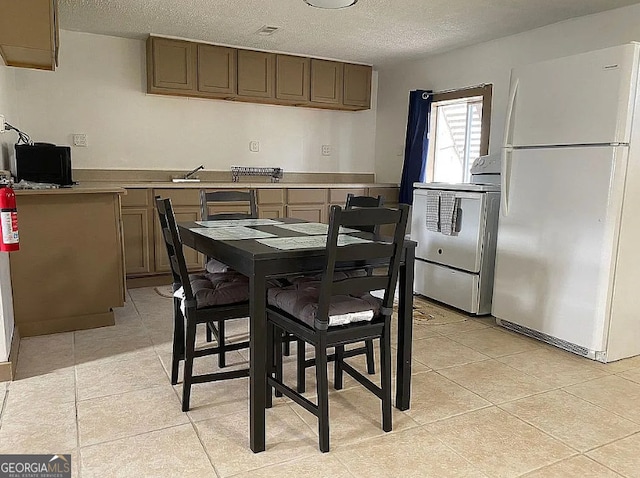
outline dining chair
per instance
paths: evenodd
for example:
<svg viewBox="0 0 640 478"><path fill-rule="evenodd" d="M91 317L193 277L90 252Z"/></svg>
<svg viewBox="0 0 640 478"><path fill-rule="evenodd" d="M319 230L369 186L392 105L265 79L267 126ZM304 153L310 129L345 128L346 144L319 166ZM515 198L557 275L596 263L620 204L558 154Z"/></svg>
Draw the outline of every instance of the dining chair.
<svg viewBox="0 0 640 478"><path fill-rule="evenodd" d="M200 190L200 211L202 220L213 221L221 220L254 219L258 217L255 188L247 191L212 191ZM210 343L214 337L219 347L218 365L222 368L226 366L226 360L227 344L224 321L208 323L206 327L206 340ZM205 268L208 273L236 273L225 264L212 258L207 257ZM212 207L215 212L210 212ZM224 208L224 212L219 210ZM232 211L229 209L237 209Z"/></svg>
<svg viewBox="0 0 640 478"><path fill-rule="evenodd" d="M348 193L345 206L346 210L357 208L383 207L383 197L379 195L377 197L367 196L356 196L352 193ZM364 346L345 351L345 357L350 357L362 354L366 354L366 360L367 372L370 374L375 374L375 357L373 340L366 340ZM304 347L298 350L297 360L298 374L298 384L297 388L298 392L304 392L306 388L305 382L306 380L304 369L311 367L315 365L315 359L306 359ZM363 225L354 228L367 232L377 232L377 228L372 225ZM365 272L368 274L372 274L372 268L368 268ZM329 361L333 360L335 356L329 355ZM361 272L361 268L356 272Z"/></svg>
<svg viewBox="0 0 640 478"><path fill-rule="evenodd" d="M344 210L339 206L332 206L326 245L327 250L324 271L320 280L300 282L287 287L269 289L267 296L267 341L269 365L267 369L267 408L272 405L272 389L278 391L318 417L319 447L322 452L329 451L328 364L328 348L335 347L334 388L342 389L344 371L382 400L382 427L385 432L392 430L391 401L391 371L390 320L393 310L394 295L402 253L409 206L400 205L399 210L379 207ZM317 403L312 402L284 383L282 354L279 342L282 330L312 345L315 350ZM345 345L369 339L379 339L381 363L381 387L344 361ZM375 240L367 242L339 246L339 227L378 226L392 224L395 230L391 240ZM376 274L347 275L335 273L355 265L361 267L376 267ZM384 290L383 300L372 296L370 291Z"/></svg>
<svg viewBox="0 0 640 478"><path fill-rule="evenodd" d="M230 272L223 274L189 274L187 268L171 202L171 200L156 197L156 205L163 237L169 259L173 281L173 297L174 328L171 373L171 385L177 384L179 361L184 359L182 410L188 412L192 384L224 380L249 376L249 368L198 375L193 375L193 363L195 358L216 354L220 354L221 350L238 350L250 346L248 341L230 344L223 346L219 341L217 346L196 350L196 329L198 324L222 323L226 320L249 317L249 279L238 272Z"/></svg>
<svg viewBox="0 0 640 478"><path fill-rule="evenodd" d="M212 191L200 190L200 210L202 220L212 221L223 220L258 219L256 192L255 188L247 191L226 190L222 191ZM212 322L206 325L206 342L211 342L214 336L219 346L218 366L222 368L226 366L227 339L225 333L225 324L223 320L217 323ZM205 267L208 272L217 273L235 272L225 264L212 258L208 258ZM283 344L286 356L290 355L290 340L285 340Z"/></svg>
<svg viewBox="0 0 640 478"><path fill-rule="evenodd" d="M369 196L356 196L352 193L348 193L347 196L345 208L348 209L358 208L381 207L384 205L384 200L382 196L378 195L377 197ZM378 232L373 230L375 226L367 225L357 227L357 229L369 232Z"/></svg>
<svg viewBox="0 0 640 478"><path fill-rule="evenodd" d="M379 194L377 197L369 196L356 196L352 193L348 193L346 201L345 209L361 208L382 207L384 203L383 197ZM363 352L366 354L367 362L367 370L369 374L375 374L375 363L373 341L371 340L366 340L364 349L361 348L349 351L351 353L355 355ZM377 233L379 228L372 225L356 226L355 229L373 233ZM373 270L372 268L368 268L366 273L371 274Z"/></svg>
<svg viewBox="0 0 640 478"><path fill-rule="evenodd" d="M212 220L235 219L254 218L258 217L256 194L255 188L247 191L226 190L222 191L212 191L200 190L200 207L202 220ZM239 203L234 205L226 204L224 208L225 212L215 212L216 207L220 203ZM211 211L210 206L214 208L214 212ZM237 209L235 212L229 209Z"/></svg>

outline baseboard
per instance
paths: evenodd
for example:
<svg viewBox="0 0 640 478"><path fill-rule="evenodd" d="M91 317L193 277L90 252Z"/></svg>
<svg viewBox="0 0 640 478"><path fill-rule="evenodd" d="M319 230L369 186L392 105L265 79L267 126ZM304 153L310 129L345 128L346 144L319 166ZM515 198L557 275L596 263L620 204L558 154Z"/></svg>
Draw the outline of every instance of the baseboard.
<svg viewBox="0 0 640 478"><path fill-rule="evenodd" d="M9 354L7 362L0 362L0 382L10 381L14 379L16 369L19 349L20 339L20 334L17 326L14 327L14 331Z"/></svg>
<svg viewBox="0 0 640 478"><path fill-rule="evenodd" d="M24 322L20 324L21 333L23 337L43 335L80 330L115 325L114 313L110 310L109 312L50 320L35 322Z"/></svg>
<svg viewBox="0 0 640 478"><path fill-rule="evenodd" d="M126 279L126 283L127 289L130 289L146 287L152 287L172 284L173 280L171 274L160 274L162 275L157 275L138 277L132 277Z"/></svg>

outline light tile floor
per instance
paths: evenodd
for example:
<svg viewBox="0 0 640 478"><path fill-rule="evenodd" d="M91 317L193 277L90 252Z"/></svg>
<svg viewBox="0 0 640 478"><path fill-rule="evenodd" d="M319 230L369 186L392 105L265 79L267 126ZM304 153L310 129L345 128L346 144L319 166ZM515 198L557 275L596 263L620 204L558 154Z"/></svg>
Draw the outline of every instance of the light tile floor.
<svg viewBox="0 0 640 478"><path fill-rule="evenodd" d="M331 453L318 452L316 418L285 398L277 399L267 414L267 451L256 455L248 449L248 380L244 379L194 386L190 413L180 412L181 384L171 387L167 373L171 356L171 301L152 288L130 290L126 306L116 311L117 323L114 327L22 339L15 382L1 385L0 453L71 453L75 477L346 477L640 477L640 357L607 364L595 363L496 327L492 318L474 318L417 298L414 319L412 408L404 413L394 409L394 432L382 433L379 400L347 377L343 391L330 391ZM237 340L247 334L247 321L235 321L229 332ZM215 358L200 358L196 366L201 372L215 369ZM229 364L246 364L247 352L230 353ZM307 370L308 396L313 398L313 370ZM352 362L363 370L364 357L355 357ZM290 360L284 375L296 377Z"/></svg>

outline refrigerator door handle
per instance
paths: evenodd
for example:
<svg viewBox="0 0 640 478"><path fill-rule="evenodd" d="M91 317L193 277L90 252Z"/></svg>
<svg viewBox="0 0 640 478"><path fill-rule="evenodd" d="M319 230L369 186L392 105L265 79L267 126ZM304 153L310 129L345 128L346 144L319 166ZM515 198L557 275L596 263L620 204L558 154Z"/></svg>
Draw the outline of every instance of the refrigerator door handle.
<svg viewBox="0 0 640 478"><path fill-rule="evenodd" d="M511 169L511 159L513 151L513 147L510 145L506 145L503 149L502 153L501 170L501 205L500 209L503 216L508 216L509 200L509 193Z"/></svg>
<svg viewBox="0 0 640 478"><path fill-rule="evenodd" d="M504 145L507 146L513 144L512 138L513 134L512 120L518 88L518 79L516 78L513 83L510 93L509 98L505 125L504 140Z"/></svg>
<svg viewBox="0 0 640 478"><path fill-rule="evenodd" d="M505 217L508 215L509 197L509 187L511 168L510 162L513 150L512 141L513 130L512 125L513 114L518 88L518 79L512 79L512 85L509 97L506 120L504 138L504 146L502 151L501 172L501 205L500 209Z"/></svg>

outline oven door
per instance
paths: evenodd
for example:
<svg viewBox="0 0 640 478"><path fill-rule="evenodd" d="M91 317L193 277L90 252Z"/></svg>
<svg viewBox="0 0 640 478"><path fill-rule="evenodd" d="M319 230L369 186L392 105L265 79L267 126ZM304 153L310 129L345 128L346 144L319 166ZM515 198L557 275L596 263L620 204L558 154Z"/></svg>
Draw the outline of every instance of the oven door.
<svg viewBox="0 0 640 478"><path fill-rule="evenodd" d="M458 214L455 234L451 236L427 230L426 222L427 218L427 189L416 189L414 193L414 200L412 217L411 238L418 243L416 257L423 260L477 274L480 270L482 252L486 221L486 197L484 193L461 191L455 191L455 196L458 201Z"/></svg>

